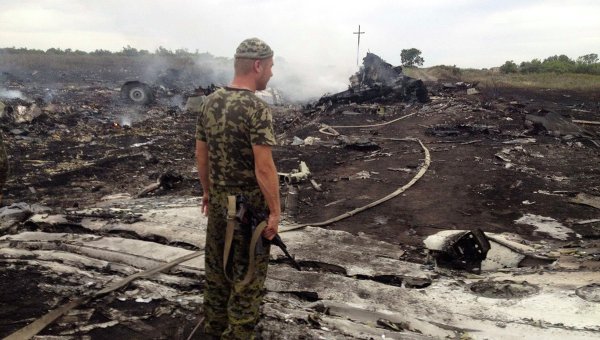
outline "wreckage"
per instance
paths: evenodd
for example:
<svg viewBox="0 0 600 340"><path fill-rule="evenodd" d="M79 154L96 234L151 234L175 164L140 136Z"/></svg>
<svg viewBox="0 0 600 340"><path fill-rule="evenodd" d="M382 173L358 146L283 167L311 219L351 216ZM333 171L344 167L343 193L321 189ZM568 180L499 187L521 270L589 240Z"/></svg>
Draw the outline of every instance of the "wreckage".
<svg viewBox="0 0 600 340"><path fill-rule="evenodd" d="M404 101L417 101L421 103L426 103L429 99L427 89L422 80L409 77L403 74L401 65L394 67L373 53L369 52L363 60L363 64L358 72L350 77L350 85L347 90L336 94L323 96L316 104L318 106L327 103L371 103L376 101L382 103Z"/></svg>
<svg viewBox="0 0 600 340"><path fill-rule="evenodd" d="M589 94L501 89L472 91L475 85L449 86L442 80L428 84L429 102L422 103L414 97L388 94L365 101L344 99L326 107L273 107L279 145L273 149L285 198L286 220L282 222L282 236L303 271L297 272L279 250L273 250L259 332L264 339L436 339L440 338L493 339L506 338L587 339L600 337L600 244L600 177L596 174L599 149L586 139L595 140L600 113L595 108L595 97ZM71 309L36 331L38 339L73 338L188 339L202 317L203 251L206 220L198 211L200 188L193 159L195 115L159 96L148 105L123 105L118 85L129 73L89 85L87 79L103 79L93 68L79 75L67 74L68 85L53 91L27 77L4 77L4 86L19 97L3 98L2 127L13 173L6 185L0 220L0 338L39 325L45 314ZM385 83L374 68L362 74L368 82L360 86L398 86L401 82ZM590 129L578 129L579 121L586 121Z"/></svg>

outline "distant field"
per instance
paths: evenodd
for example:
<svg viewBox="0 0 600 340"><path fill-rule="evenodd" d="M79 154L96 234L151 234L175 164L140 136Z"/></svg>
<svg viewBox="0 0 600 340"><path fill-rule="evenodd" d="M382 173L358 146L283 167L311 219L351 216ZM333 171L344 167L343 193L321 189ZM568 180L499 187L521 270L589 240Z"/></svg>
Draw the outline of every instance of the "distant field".
<svg viewBox="0 0 600 340"><path fill-rule="evenodd" d="M16 73L17 75L30 74L35 71L46 74L46 78L63 73L86 71L92 73L96 73L100 78L120 80L126 79L133 74L156 75L168 68L185 69L196 74L207 83L219 83L226 82L230 75L231 61L226 59L203 54L198 57L182 56L158 56L154 55L138 56L102 55L58 55L36 54L0 54L0 72ZM427 81L462 81L471 83L478 82L480 87L502 87L589 90L600 90L600 76L596 75L567 73L563 74L551 73L513 74L502 74L497 69L493 70L461 69L451 66L435 66L428 68L404 68L404 72L409 76Z"/></svg>
<svg viewBox="0 0 600 340"><path fill-rule="evenodd" d="M201 55L196 57L184 56L165 56L155 55L133 56L107 55L71 55L25 54L0 54L0 73L9 73L18 79L35 81L47 83L67 83L71 81L80 81L83 76L88 82L113 81L120 82L133 79L140 79L147 82L153 82L160 75L169 70L182 71L177 75L182 79L192 78L200 84L222 83L228 76L231 71L230 61L222 58L217 58L207 55Z"/></svg>
<svg viewBox="0 0 600 340"><path fill-rule="evenodd" d="M520 74L503 74L498 71L494 70L457 69L452 67L439 66L428 68L405 68L404 72L409 76L429 81L462 81L471 83L478 82L483 87L504 87L527 88L562 89L583 90L600 90L600 76L596 75L565 73L566 74L546 73Z"/></svg>

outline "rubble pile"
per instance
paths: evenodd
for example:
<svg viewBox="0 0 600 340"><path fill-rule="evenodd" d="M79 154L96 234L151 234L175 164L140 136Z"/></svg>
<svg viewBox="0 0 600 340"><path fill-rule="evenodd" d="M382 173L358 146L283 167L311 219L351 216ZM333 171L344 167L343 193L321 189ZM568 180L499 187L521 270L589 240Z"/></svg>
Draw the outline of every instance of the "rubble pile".
<svg viewBox="0 0 600 340"><path fill-rule="evenodd" d="M335 94L322 97L316 105L321 105L327 103L349 103L415 101L423 103L428 101L428 95L427 88L421 80L408 77L402 73L402 67L398 66L394 67L384 61L378 56L372 53L367 53L360 70L354 75L350 77L350 85L348 90Z"/></svg>

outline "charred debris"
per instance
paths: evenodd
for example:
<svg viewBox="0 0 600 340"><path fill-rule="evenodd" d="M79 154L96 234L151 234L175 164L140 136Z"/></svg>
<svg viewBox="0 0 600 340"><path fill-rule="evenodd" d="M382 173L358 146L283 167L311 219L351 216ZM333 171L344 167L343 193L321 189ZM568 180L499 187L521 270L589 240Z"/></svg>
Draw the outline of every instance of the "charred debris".
<svg viewBox="0 0 600 340"><path fill-rule="evenodd" d="M318 102L317 105L329 103L335 104L362 103L370 103L379 102L381 103L417 101L421 103L425 103L429 100L428 91L422 80L409 77L403 74L401 66L393 66L382 59L374 53L367 53L362 66L358 72L350 77L350 85L347 90L336 94L323 96Z"/></svg>
<svg viewBox="0 0 600 340"><path fill-rule="evenodd" d="M599 337L600 247L600 177L598 171L597 95L481 88L476 84L445 80L424 83L405 74L370 52L344 92L325 96L307 107L277 105L273 106L279 144L275 149L289 223L315 223L346 213L348 218L323 228L311 227L281 234L303 271L297 273L279 253L273 253L261 326L262 338L351 339L380 338L495 338L505 334L529 334L540 339ZM165 72L166 80L122 84L124 79L143 79L122 73L108 80L90 70L64 78L65 85L55 89L8 73L0 74L2 126L12 169L0 214L0 279L6 289L0 291L0 336L6 336L79 297L97 297L69 312L41 332L40 338L187 338L201 317L203 270L201 255L154 276L145 276L100 297L97 293L133 275L140 275L175 259L202 252L205 222L198 212L200 189L194 164L193 147L195 116L187 109L215 87L182 82L177 71ZM380 205L356 214L347 214L414 181L418 174L423 176L413 187ZM432 156L429 163L414 138L422 140ZM560 312L547 313L550 305ZM270 97L282 102L272 90Z"/></svg>

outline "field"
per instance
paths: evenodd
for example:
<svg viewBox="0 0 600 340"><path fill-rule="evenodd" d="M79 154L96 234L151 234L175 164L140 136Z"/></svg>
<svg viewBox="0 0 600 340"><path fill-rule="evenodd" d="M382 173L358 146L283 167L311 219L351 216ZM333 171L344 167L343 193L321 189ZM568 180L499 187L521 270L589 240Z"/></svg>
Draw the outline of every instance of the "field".
<svg viewBox="0 0 600 340"><path fill-rule="evenodd" d="M375 201L406 185L423 169L424 175L397 197L335 223L281 234L305 271L295 272L281 256L273 255L260 331L263 339L300 339L441 338L515 338L525 333L545 339L600 337L598 297L600 278L600 211L592 203L600 197L599 125L577 125L573 120L600 121L600 77L568 74L504 75L491 71L440 68L404 70L406 74L425 80L431 100L426 103L412 101L293 105L273 106L278 145L273 149L277 167L281 173L292 173L304 160L314 180L281 186L287 216L284 230L298 224L314 225ZM227 65L226 59L204 63L186 58L72 57L0 57L0 88L20 92L20 98L0 99L5 105L32 113L34 103L40 114L23 123L4 112L2 128L12 170L4 192L3 210L20 204L30 210L16 220L2 219L0 234L0 337L4 337L76 296L84 296L128 275L166 262L169 256L203 250L203 220L196 209L202 191L196 173L194 155L195 115L185 109L186 98L227 75L211 65ZM203 263L197 261L152 278L147 278L82 306L39 333L47 336L144 339L153 338L186 339L202 314ZM440 232L478 229L526 248L530 261L478 273L436 268L423 240ZM166 82L153 105L137 106L122 100L119 90L122 82L132 79ZM561 127L545 129L535 119L551 112L563 118ZM473 287L490 281L505 285L478 295ZM318 132L325 125L332 126L342 137ZM533 285L526 294L510 287ZM432 163L426 168L426 148ZM145 190L159 182L154 191Z"/></svg>

